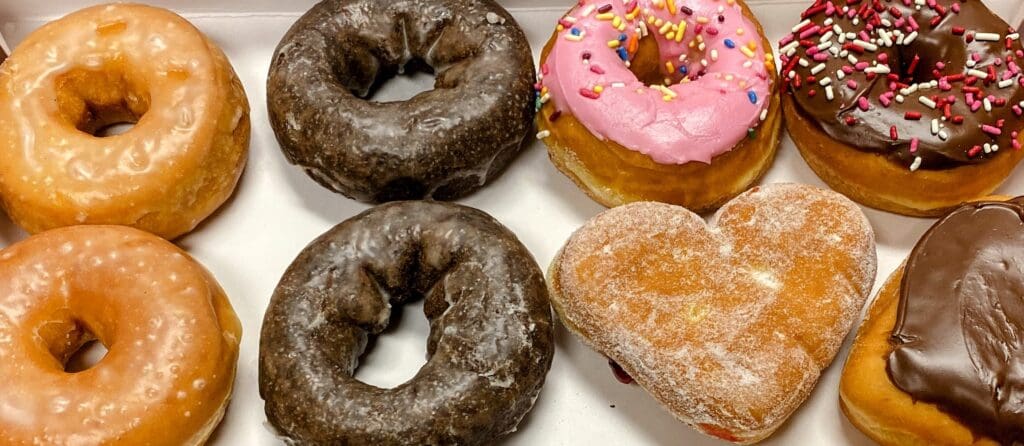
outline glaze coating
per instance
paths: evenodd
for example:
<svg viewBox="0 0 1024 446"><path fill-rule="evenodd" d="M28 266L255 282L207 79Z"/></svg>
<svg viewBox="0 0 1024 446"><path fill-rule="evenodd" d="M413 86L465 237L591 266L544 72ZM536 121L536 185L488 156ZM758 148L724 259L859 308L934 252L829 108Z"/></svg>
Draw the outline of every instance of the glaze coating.
<svg viewBox="0 0 1024 446"><path fill-rule="evenodd" d="M338 225L309 245L286 271L273 296L263 324L260 351L260 388L268 418L281 436L294 444L313 445L341 444L350 445L483 445L513 431L535 402L551 363L553 352L552 316L542 272L528 251L512 233L483 212L453 204L429 202L400 202L379 206ZM359 382L353 376L368 342L390 325L391 308L421 297L425 299L424 310L430 322L426 364L410 381L389 390Z"/></svg>
<svg viewBox="0 0 1024 446"><path fill-rule="evenodd" d="M511 162L529 131L534 114L534 65L528 41L511 15L492 0L407 0L391 2L368 0L326 0L316 5L295 24L280 43L271 66L267 90L270 119L285 156L323 186L356 199L373 202L423 198L454 199L478 189ZM436 73L435 87L406 101L378 102L365 99L383 80L416 65L424 65Z"/></svg>
<svg viewBox="0 0 1024 446"><path fill-rule="evenodd" d="M94 6L73 13L40 27L22 41L0 68L0 188L3 207L14 222L32 234L57 227L85 224L108 224L132 226L171 240L192 230L231 197L245 165L250 137L249 105L243 87L224 53L191 23L169 10L137 4L124 3ZM106 126L124 123L135 124L128 132L108 137L97 136Z"/></svg>
<svg viewBox="0 0 1024 446"><path fill-rule="evenodd" d="M209 272L176 246L152 234L120 226L78 226L47 231L0 251L0 444L11 446L47 445L192 446L202 445L221 420L233 386L242 328L223 290ZM64 370L69 358L85 344L95 339L109 348L105 356L91 368L73 374Z"/></svg>

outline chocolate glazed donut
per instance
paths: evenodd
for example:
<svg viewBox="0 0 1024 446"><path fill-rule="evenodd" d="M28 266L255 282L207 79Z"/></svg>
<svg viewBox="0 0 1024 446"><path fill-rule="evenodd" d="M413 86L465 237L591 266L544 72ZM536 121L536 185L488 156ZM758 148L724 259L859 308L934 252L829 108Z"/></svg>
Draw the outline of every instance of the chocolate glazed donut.
<svg viewBox="0 0 1024 446"><path fill-rule="evenodd" d="M338 225L308 246L288 269L275 292L263 323L260 352L260 387L268 419L283 437L293 444L396 445L485 445L512 431L535 403L553 356L552 318L542 273L532 256L512 233L483 212L452 204L429 202L401 202L379 206ZM422 297L431 328L427 343L428 361L413 379L393 389L376 388L352 377L368 341L389 326L392 307Z"/></svg>
<svg viewBox="0 0 1024 446"><path fill-rule="evenodd" d="M299 19L280 43L272 64L267 88L270 120L285 156L325 187L355 199L373 202L428 198L443 200L455 199L476 190L504 168L518 152L534 117L534 66L528 40L510 14L492 0L324 0ZM405 101L380 103L364 99L383 81L409 66L424 66L436 72L435 88Z"/></svg>

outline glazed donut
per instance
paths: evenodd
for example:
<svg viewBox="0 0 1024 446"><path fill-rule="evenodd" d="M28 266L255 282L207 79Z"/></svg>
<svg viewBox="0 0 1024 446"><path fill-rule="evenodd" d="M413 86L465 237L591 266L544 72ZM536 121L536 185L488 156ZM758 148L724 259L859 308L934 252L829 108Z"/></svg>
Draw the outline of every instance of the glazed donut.
<svg viewBox="0 0 1024 446"><path fill-rule="evenodd" d="M541 83L537 84L541 107L536 122L554 164L594 199L608 208L634 201L658 201L681 205L697 212L713 210L757 182L771 164L780 139L781 116L773 57L760 25L742 0L643 0L635 1L583 0L563 17L542 53Z"/></svg>
<svg viewBox="0 0 1024 446"><path fill-rule="evenodd" d="M379 206L338 225L308 246L288 269L275 292L265 317L260 344L260 392L265 400L268 419L286 441L301 444L390 445L486 445L513 431L535 402L551 364L554 347L552 317L542 273L529 252L510 231L480 211L456 205L433 202L402 202ZM412 380L392 389L380 389L356 380L353 375L368 341L389 327L392 307L423 296L431 329L427 342L428 361Z"/></svg>
<svg viewBox="0 0 1024 446"><path fill-rule="evenodd" d="M15 446L41 445L112 445L191 446L203 444L221 420L231 394L242 328L225 294L209 272L182 251L159 237L131 228L111 226L77 226L47 231L0 251L0 383L0 444ZM65 372L65 364L77 350L96 339L109 349L105 357L92 367L78 373Z"/></svg>
<svg viewBox="0 0 1024 446"><path fill-rule="evenodd" d="M963 205L934 225L916 245L905 264L894 273L879 292L859 332L844 369L840 385L840 404L849 421L881 445L1012 445L1024 440L1024 376L1021 372L1024 355L1021 345L1024 315L1020 297L1024 282L1024 197L1007 202L990 201Z"/></svg>
<svg viewBox="0 0 1024 446"><path fill-rule="evenodd" d="M548 276L552 302L562 324L622 369L616 378L635 381L680 420L710 436L745 445L769 437L803 403L840 348L874 284L876 258L873 232L859 207L838 193L808 186L775 184L751 189L722 207L713 226L685 208L661 203L633 203L603 212L576 231L553 261Z"/></svg>
<svg viewBox="0 0 1024 446"><path fill-rule="evenodd" d="M324 0L304 15L283 38L274 56L267 87L268 106L272 126L286 158L326 188L355 199L372 202L428 198L447 200L461 197L480 188L503 169L519 151L534 117L533 102L534 63L527 39L511 15L493 0L420 0L393 2L370 0ZM436 73L435 88L405 101L379 102L366 99L381 82L416 65Z"/></svg>
<svg viewBox="0 0 1024 446"><path fill-rule="evenodd" d="M982 198L999 186L1024 156L1019 142L1024 114L1024 84L1020 64L1023 56L1019 35L980 1L930 0L923 5L911 1L874 0L849 5L819 0L801 16L803 20L780 43L785 89L784 110L790 134L809 166L831 187L870 207L912 216L939 216L961 203Z"/></svg>
<svg viewBox="0 0 1024 446"><path fill-rule="evenodd" d="M243 88L224 54L190 23L170 11L136 4L114 4L87 8L50 23L30 34L0 68L0 175L0 200L13 221L30 233L77 224L115 224L132 226L171 239L189 232L225 202L234 189L245 163L250 135L249 108ZM127 133L106 137L93 136L108 126L118 123L135 123Z"/></svg>

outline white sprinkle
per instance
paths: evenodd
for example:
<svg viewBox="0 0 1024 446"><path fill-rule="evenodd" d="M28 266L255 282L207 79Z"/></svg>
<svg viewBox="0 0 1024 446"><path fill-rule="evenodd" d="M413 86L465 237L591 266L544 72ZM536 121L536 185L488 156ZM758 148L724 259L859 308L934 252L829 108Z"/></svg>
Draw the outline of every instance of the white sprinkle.
<svg viewBox="0 0 1024 446"><path fill-rule="evenodd" d="M992 103L987 97L983 99L983 107L986 112L991 112L992 110Z"/></svg>
<svg viewBox="0 0 1024 446"><path fill-rule="evenodd" d="M717 61L719 56L717 49L712 49L710 53L711 59L713 61Z"/></svg>
<svg viewBox="0 0 1024 446"><path fill-rule="evenodd" d="M844 71L841 70L837 70L836 72L836 76L838 80L842 80L844 79L846 75Z"/></svg>
<svg viewBox="0 0 1024 446"><path fill-rule="evenodd" d="M1015 80L1011 79L1004 79L997 84L1000 89L1004 89L1009 87L1013 85Z"/></svg>
<svg viewBox="0 0 1024 446"><path fill-rule="evenodd" d="M946 130L940 130L938 134L938 136L941 140L946 141L948 138L948 134Z"/></svg>
<svg viewBox="0 0 1024 446"><path fill-rule="evenodd" d="M810 24L811 23L810 19L805 19L792 28L792 32L794 33L798 32L805 26Z"/></svg>
<svg viewBox="0 0 1024 446"><path fill-rule="evenodd" d="M824 78L819 81L819 85L823 86L827 86L831 85L832 81L833 80L829 77L825 77L827 78Z"/></svg>
<svg viewBox="0 0 1024 446"><path fill-rule="evenodd" d="M832 38L836 34L831 30L830 30L823 34L819 40L820 43L830 42Z"/></svg>
<svg viewBox="0 0 1024 446"><path fill-rule="evenodd" d="M610 85L614 88L623 88L627 85L623 82L614 82Z"/></svg>
<svg viewBox="0 0 1024 446"><path fill-rule="evenodd" d="M823 63L817 65L810 70L810 73L815 76L826 69L826 65Z"/></svg>
<svg viewBox="0 0 1024 446"><path fill-rule="evenodd" d="M767 119L769 111L769 107L765 107L762 111L759 118L761 120L759 121L764 121Z"/></svg>
<svg viewBox="0 0 1024 446"><path fill-rule="evenodd" d="M854 39L854 44L868 51L873 52L878 50L878 46L875 44L858 39Z"/></svg>
<svg viewBox="0 0 1024 446"><path fill-rule="evenodd" d="M784 53L788 53L790 50L794 50L799 46L799 42L797 41L793 41L780 49L780 52Z"/></svg>
<svg viewBox="0 0 1024 446"><path fill-rule="evenodd" d="M544 130L537 133L536 136L537 139L540 140L544 139L550 136L551 132L547 130Z"/></svg>
<svg viewBox="0 0 1024 446"><path fill-rule="evenodd" d="M1000 34L994 33L975 33L975 40L980 41L986 41L993 42L1001 40Z"/></svg>
<svg viewBox="0 0 1024 446"><path fill-rule="evenodd" d="M919 98L919 102L932 109L935 109L937 106L936 102L929 98L924 96L920 96Z"/></svg>
<svg viewBox="0 0 1024 446"><path fill-rule="evenodd" d="M969 75L977 77L981 79L987 79L990 75L986 72L975 69L971 69L967 71Z"/></svg>
<svg viewBox="0 0 1024 446"><path fill-rule="evenodd" d="M830 101L834 100L834 92L833 87L830 85L825 87L826 98Z"/></svg>
<svg viewBox="0 0 1024 446"><path fill-rule="evenodd" d="M1012 33L1007 35L1007 38L1011 40L1019 40L1020 38L1020 34L1018 33Z"/></svg>
<svg viewBox="0 0 1024 446"><path fill-rule="evenodd" d="M805 67L805 68L809 66L809 61L803 58L798 59L798 63L801 67Z"/></svg>
<svg viewBox="0 0 1024 446"><path fill-rule="evenodd" d="M922 158L918 156L919 157L915 157L915 159L911 165L910 167L910 171L913 172L919 169L921 165L922 161Z"/></svg>
<svg viewBox="0 0 1024 446"><path fill-rule="evenodd" d="M887 65L878 65L878 66L866 68L865 72L869 73L882 74L888 74L892 71L890 69Z"/></svg>
<svg viewBox="0 0 1024 446"><path fill-rule="evenodd" d="M895 100L899 103L901 104L905 102L905 96L901 95L896 95Z"/></svg>
<svg viewBox="0 0 1024 446"><path fill-rule="evenodd" d="M854 55L850 54L847 59L851 64L857 64L859 61Z"/></svg>
<svg viewBox="0 0 1024 446"><path fill-rule="evenodd" d="M934 135L938 134L940 130L939 125L939 120L937 119L932 119L930 124L930 128L932 135Z"/></svg>
<svg viewBox="0 0 1024 446"><path fill-rule="evenodd" d="M992 148L990 143L985 143L983 147L984 151L984 153L988 154L992 152Z"/></svg>
<svg viewBox="0 0 1024 446"><path fill-rule="evenodd" d="M902 44L904 45L908 45L912 43L918 36L918 32L917 31L913 31L905 37L904 38Z"/></svg>
<svg viewBox="0 0 1024 446"><path fill-rule="evenodd" d="M582 15L585 17L589 16L596 9L596 5L594 4L590 4L592 5L588 5L582 12Z"/></svg>

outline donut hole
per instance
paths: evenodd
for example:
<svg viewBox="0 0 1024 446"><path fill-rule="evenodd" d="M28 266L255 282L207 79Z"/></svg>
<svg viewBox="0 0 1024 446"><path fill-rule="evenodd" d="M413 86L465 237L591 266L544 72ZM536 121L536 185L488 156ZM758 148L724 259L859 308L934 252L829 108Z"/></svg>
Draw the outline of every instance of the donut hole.
<svg viewBox="0 0 1024 446"><path fill-rule="evenodd" d="M58 365L67 373L78 373L90 369L101 361L107 353L107 347L87 324L66 314L60 314L52 320L43 325L37 332L45 347L53 357Z"/></svg>
<svg viewBox="0 0 1024 446"><path fill-rule="evenodd" d="M119 68L115 65L101 70L83 69L71 69L56 79L56 88L58 111L65 121L80 131L96 137L109 137L128 132L150 109L150 96L148 90L125 70Z"/></svg>
<svg viewBox="0 0 1024 446"><path fill-rule="evenodd" d="M381 67L364 97L368 101L383 103L406 101L424 92L432 91L435 85L436 75L435 69L421 59L415 57L403 66L389 67Z"/></svg>
<svg viewBox="0 0 1024 446"><path fill-rule="evenodd" d="M662 86L664 83L665 75L663 67L663 63L660 59L659 45L654 37L648 37L639 40L638 50L635 56L630 63L629 70L634 73L639 81L649 86L657 84Z"/></svg>
<svg viewBox="0 0 1024 446"><path fill-rule="evenodd" d="M394 388L412 379L426 363L428 355L425 340L429 337L430 327L428 318L419 316L423 314L424 300L418 299L401 305L392 305L391 323L379 336L371 337L355 371L355 378L367 384L386 389Z"/></svg>
<svg viewBox="0 0 1024 446"><path fill-rule="evenodd" d="M63 367L66 373L77 373L85 371L95 366L104 358L108 351L107 347L101 342L94 340L86 343L71 355Z"/></svg>

